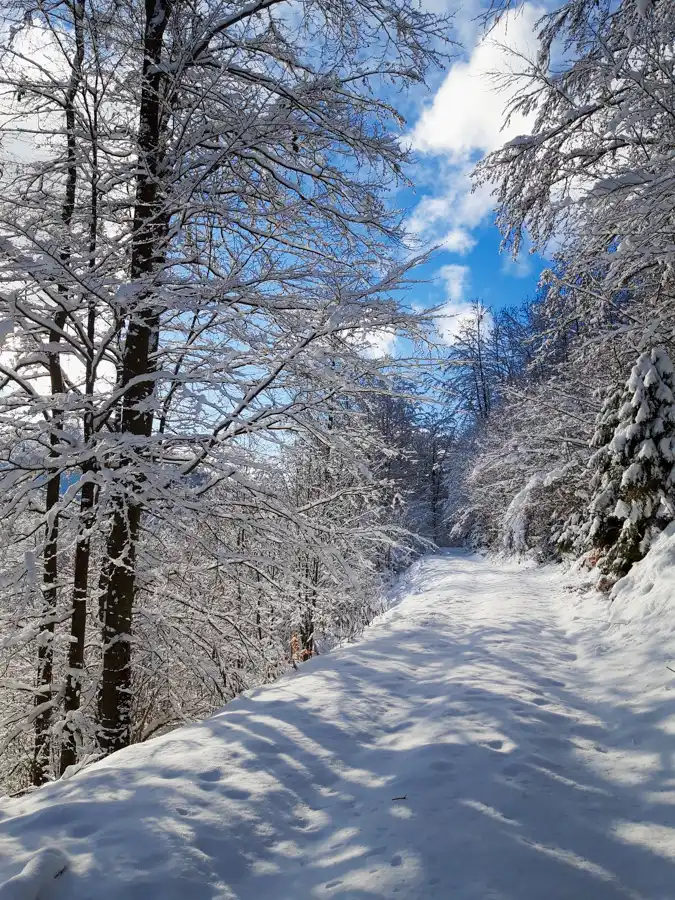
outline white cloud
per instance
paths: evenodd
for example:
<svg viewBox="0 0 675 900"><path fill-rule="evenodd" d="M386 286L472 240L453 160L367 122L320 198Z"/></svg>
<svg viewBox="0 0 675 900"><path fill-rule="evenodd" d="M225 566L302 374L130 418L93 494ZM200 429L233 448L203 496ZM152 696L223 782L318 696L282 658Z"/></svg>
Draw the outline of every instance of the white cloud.
<svg viewBox="0 0 675 900"><path fill-rule="evenodd" d="M450 165L439 159L435 168L435 183L436 193L423 198L412 213L408 225L412 232L442 246L448 251L463 255L472 249L476 242L471 233L484 219L493 204L488 186L472 191L469 165L458 167Z"/></svg>
<svg viewBox="0 0 675 900"><path fill-rule="evenodd" d="M529 130L529 121L522 116L516 116L503 128L505 106L514 94L516 87L499 91L494 76L517 72L519 64L512 51L531 57L536 51L535 24L544 9L526 2L521 9L506 14L497 26L479 40L468 60L454 63L436 94L431 106L424 111L413 133L413 145L416 149L443 153L462 162L475 151L491 151L509 139Z"/></svg>
<svg viewBox="0 0 675 900"><path fill-rule="evenodd" d="M393 355L397 344L398 336L395 330L382 328L361 332L358 339L362 346L361 351L367 358L374 359L378 359Z"/></svg>
<svg viewBox="0 0 675 900"><path fill-rule="evenodd" d="M472 34L475 44L467 59L461 60L452 65L431 104L422 113L411 135L412 147L422 154L434 156L432 193L422 199L414 211L409 224L412 231L432 241L443 244L448 251L460 254L468 253L476 242L470 233L484 222L494 206L489 185L473 191L470 174L477 159L517 135L530 131L531 121L520 115L514 117L504 126L506 108L518 87L517 82L500 91L495 75L516 74L521 65L511 50L530 58L536 53L535 23L544 11L542 6L527 1L520 9L509 12L488 34Z"/></svg>
<svg viewBox="0 0 675 900"><path fill-rule="evenodd" d="M501 269L504 274L517 278L526 278L532 273L533 267L532 258L529 254L521 253L518 259L514 259L510 256L504 256Z"/></svg>
<svg viewBox="0 0 675 900"><path fill-rule="evenodd" d="M448 233L441 241L442 247L450 252L463 255L470 251L476 245L476 239L464 228L453 228Z"/></svg>
<svg viewBox="0 0 675 900"><path fill-rule="evenodd" d="M449 264L442 267L439 271L439 276L444 282L448 297L451 303L456 304L460 304L464 300L470 274L470 270L468 266L453 264Z"/></svg>
<svg viewBox="0 0 675 900"><path fill-rule="evenodd" d="M470 282L470 270L468 266L455 264L448 264L440 268L438 274L444 283L445 289L448 299L441 309L437 323L438 331L445 342L451 343L465 319L470 315L472 305L470 301L465 298Z"/></svg>

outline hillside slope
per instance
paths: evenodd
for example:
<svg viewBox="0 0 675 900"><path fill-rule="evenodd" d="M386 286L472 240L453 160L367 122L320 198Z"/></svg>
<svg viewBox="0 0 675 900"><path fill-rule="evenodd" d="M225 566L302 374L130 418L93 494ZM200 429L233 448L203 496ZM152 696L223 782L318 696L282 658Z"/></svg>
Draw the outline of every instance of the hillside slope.
<svg viewBox="0 0 675 900"><path fill-rule="evenodd" d="M586 598L565 588L558 572L497 563L459 553L422 559L401 584L394 605L357 643L312 661L274 685L243 696L211 719L120 753L32 796L3 803L0 815L0 900L294 900L298 898L442 900L615 900L667 900L675 892L675 675L666 668L669 637L656 638L643 622L611 619L605 598Z"/></svg>

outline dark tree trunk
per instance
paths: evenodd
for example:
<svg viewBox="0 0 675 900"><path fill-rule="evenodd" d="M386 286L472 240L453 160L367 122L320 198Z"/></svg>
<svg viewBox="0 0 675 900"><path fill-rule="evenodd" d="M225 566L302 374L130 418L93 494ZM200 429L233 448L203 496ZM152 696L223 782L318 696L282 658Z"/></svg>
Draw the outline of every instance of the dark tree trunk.
<svg viewBox="0 0 675 900"><path fill-rule="evenodd" d="M82 488L79 533L75 551L74 579L68 664L64 697L64 707L66 715L66 727L63 738L59 768L60 773L76 761L76 752L74 734L67 714L79 709L86 619L86 599L90 540L89 535L91 510L94 497L94 485L88 482ZM78 173L76 136L75 101L81 82L84 56L84 1L76 0L72 6L76 53L73 63L65 106L68 162L65 196L62 213L62 219L65 227L70 228L75 206ZM93 389L91 367L89 363L86 375L86 391L89 396ZM90 429L87 416L85 415L84 439L86 443ZM93 344L93 323L88 322L89 337ZM67 248L62 255L65 264L69 260L70 252ZM92 217L96 213L92 207Z"/></svg>
<svg viewBox="0 0 675 900"><path fill-rule="evenodd" d="M60 494L60 473L57 472L50 477L46 487L46 498L47 522L45 529L42 617L41 621L37 655L37 687L34 703L37 713L34 724L35 732L32 771L32 783L37 786L44 784L48 779L51 750L50 728L53 716L52 701L53 662L54 651L53 644L57 598L58 558L58 515L49 516L58 505Z"/></svg>
<svg viewBox="0 0 675 900"><path fill-rule="evenodd" d="M305 660L313 656L315 652L314 625L311 609L305 611L301 620L299 632L301 655L301 659Z"/></svg>
<svg viewBox="0 0 675 900"><path fill-rule="evenodd" d="M91 529L93 525L96 494L96 485L92 482L87 482L82 486L79 520L79 533L75 550L70 639L68 654L68 665L64 701L64 708L66 716L66 727L64 731L59 769L61 774L77 761L77 746L76 737L77 727L72 715L80 708L87 614L87 603L91 546Z"/></svg>
<svg viewBox="0 0 675 900"><path fill-rule="evenodd" d="M315 614L317 599L317 589L319 574L319 558L314 558L311 563L307 559L305 567L306 580L305 597L305 607L301 619L299 631L301 657L303 661L310 658L316 654L315 631Z"/></svg>
<svg viewBox="0 0 675 900"><path fill-rule="evenodd" d="M34 705L42 711L36 716L33 770L33 784L40 785L47 780L51 751L50 728L53 716L52 698L53 664L53 644L58 585L58 538L59 524L58 505L60 498L60 469L57 461L46 486L46 514L43 587L43 614L38 649L37 691ZM76 1L73 6L74 27L76 39L76 50L65 100L67 163L64 199L61 212L65 238L60 261L65 269L70 261L70 246L69 233L75 208L77 181L77 152L75 132L75 99L80 85L84 52L82 25L84 9L81 3ZM48 355L51 394L55 398L50 433L51 456L57 459L62 425L62 399L65 388L58 350L51 350ZM50 348L59 345L66 322L66 313L60 306L54 314L54 325L49 334ZM67 283L60 283L59 290L65 307L69 291Z"/></svg>
<svg viewBox="0 0 675 900"><path fill-rule="evenodd" d="M122 464L120 499L113 515L107 543L102 608L104 653L98 704L101 749L109 754L128 745L131 739L131 631L136 588L136 554L142 511L142 478L127 459ZM160 142L162 130L162 76L158 64L161 60L164 34L172 8L167 0L146 0L145 50L139 121L138 152L139 161L136 188L130 274L135 283L149 277L163 257L167 225L159 188ZM158 339L159 311L152 301L152 289L150 284L126 312L128 327L120 374L123 396L119 427L133 447L135 438L148 438L152 432L153 414L141 408L152 392L153 358Z"/></svg>
<svg viewBox="0 0 675 900"><path fill-rule="evenodd" d="M103 625L104 652L103 657L103 671L98 701L99 741L102 750L108 754L129 745L131 736L131 634L135 584L136 547L142 508L137 504L120 504L113 516L113 521L106 548L107 559L115 561L109 564L105 601L105 619Z"/></svg>

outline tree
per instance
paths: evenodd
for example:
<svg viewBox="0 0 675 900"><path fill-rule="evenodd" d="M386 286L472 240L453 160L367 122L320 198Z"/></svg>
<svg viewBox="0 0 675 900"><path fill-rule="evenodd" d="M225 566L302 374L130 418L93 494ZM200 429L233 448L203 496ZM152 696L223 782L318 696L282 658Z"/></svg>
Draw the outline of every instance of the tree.
<svg viewBox="0 0 675 900"><path fill-rule="evenodd" d="M614 420L616 424L609 441L598 449L594 457L598 472L590 507L592 522L589 533L589 542L602 553L599 564L604 573L624 575L632 565L646 554L653 539L675 516L672 473L675 460L675 379L671 360L661 347L641 354L632 370L619 405L614 394L609 397L599 421L594 441L598 444L609 435Z"/></svg>
<svg viewBox="0 0 675 900"><path fill-rule="evenodd" d="M590 549L591 536L596 547L609 547L617 537L616 528L611 523L611 496L603 494L602 485L610 463L609 446L619 421L619 412L624 400L624 386L614 386L608 393L596 418L595 430L589 444L592 453L587 464L587 472L590 476L589 491L580 492L580 499L585 503L581 510L574 510L564 524L560 534L556 536L557 544L562 553L570 553L579 556Z"/></svg>
<svg viewBox="0 0 675 900"><path fill-rule="evenodd" d="M445 543L446 463L454 447L455 425L453 417L445 406L416 399L417 388L412 382L395 384L395 394L382 393L365 398L364 410L367 420L381 437L381 445L371 459L375 471L379 472L386 485L385 503L402 529L417 537L439 544ZM408 555L404 552L396 563L389 554L388 564L395 568L407 561Z"/></svg>
<svg viewBox="0 0 675 900"><path fill-rule="evenodd" d="M675 125L673 98L672 34L675 28L675 10L671 3L599 0L569 0L541 17L538 33L541 48L535 60L518 59L506 80L514 90L510 110L528 115L533 123L530 134L521 135L486 157L477 169L477 180L495 185L497 200L497 220L504 237L504 244L517 254L526 229L535 249L543 249L553 237L559 249L559 264L549 273L550 279L576 298L576 312L585 322L602 321L605 326L630 330L637 345L644 347L671 340L673 300L670 240L673 204L672 147Z"/></svg>
<svg viewBox="0 0 675 900"><path fill-rule="evenodd" d="M670 238L673 202L672 153L674 126L672 44L675 16L672 4L605 0L569 0L542 15L538 25L539 51L532 60L515 55L513 68L501 78L511 97L507 115L519 113L532 123L529 132L513 139L478 163L475 183L493 186L504 248L518 255L526 234L535 250L549 250L553 240L557 250L551 268L544 273L529 332L531 352L520 383L509 389L510 398L525 397L539 421L530 420L531 435L522 426L530 416L521 406L496 402L497 415L508 415L503 434L493 412L475 443L476 465L466 479L466 495L491 542L512 533L522 548L541 541L550 527L554 546L583 545L592 524L578 506L587 504L586 438L591 436L597 406L591 394L624 372L637 353L658 343L670 349L673 338L673 301ZM608 510L595 512L598 540L608 526L611 533L617 523ZM492 3L486 19L497 17L518 5L508 0ZM595 479L604 477L603 453L595 453ZM560 463L543 469L544 447ZM564 439L568 453L554 447L556 431Z"/></svg>
<svg viewBox="0 0 675 900"><path fill-rule="evenodd" d="M458 342L450 348L447 391L463 412L462 440L456 445L462 458L448 463L453 472L448 513L453 540L469 539L472 543L518 552L531 552L546 558L557 556L556 543L566 518L578 507L583 468L588 455L587 443L598 406L593 396L599 357L609 371L615 364L605 350L587 351L577 329L553 336L556 318L545 292L519 309L494 311L490 328L486 330L481 357L485 395L490 397L488 414L472 414L477 354L460 330Z"/></svg>

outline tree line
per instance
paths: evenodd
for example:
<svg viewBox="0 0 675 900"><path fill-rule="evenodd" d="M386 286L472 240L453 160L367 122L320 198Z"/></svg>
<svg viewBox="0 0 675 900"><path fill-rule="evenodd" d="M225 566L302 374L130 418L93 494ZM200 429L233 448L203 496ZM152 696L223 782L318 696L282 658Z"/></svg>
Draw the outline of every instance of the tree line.
<svg viewBox="0 0 675 900"><path fill-rule="evenodd" d="M408 178L394 90L417 83L444 58L449 22L408 0L302 0L207 0L28 0L5 5L0 54L2 109L0 352L0 700L0 782L7 791L41 784L85 762L210 711L250 685L272 678L291 662L293 641L307 657L324 641L352 636L374 614L387 572L401 565L421 518L440 519L440 494L411 507L406 476L419 480L428 461L395 432L403 421L422 434L402 383L411 373L376 348L381 335L404 337L419 355L427 351L433 322L404 303L410 272L419 259L388 196Z"/></svg>

